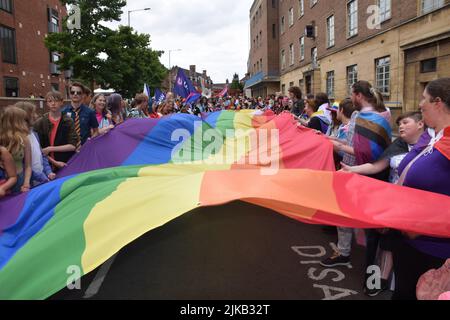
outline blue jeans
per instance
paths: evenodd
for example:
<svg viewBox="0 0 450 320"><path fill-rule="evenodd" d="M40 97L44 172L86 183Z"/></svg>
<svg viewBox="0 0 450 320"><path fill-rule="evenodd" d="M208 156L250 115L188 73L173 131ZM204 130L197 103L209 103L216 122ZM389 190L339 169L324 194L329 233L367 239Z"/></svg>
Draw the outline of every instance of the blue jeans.
<svg viewBox="0 0 450 320"><path fill-rule="evenodd" d="M19 174L18 174L17 178L17 182L16 183L11 189L11 193L20 193L21 191L21 187L23 186L24 180L24 172L23 172Z"/></svg>

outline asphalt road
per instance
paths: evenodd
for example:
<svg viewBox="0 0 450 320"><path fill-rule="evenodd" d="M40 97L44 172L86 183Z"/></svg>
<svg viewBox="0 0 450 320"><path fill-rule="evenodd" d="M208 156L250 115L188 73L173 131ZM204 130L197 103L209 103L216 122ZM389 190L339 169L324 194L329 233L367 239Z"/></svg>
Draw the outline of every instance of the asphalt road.
<svg viewBox="0 0 450 320"><path fill-rule="evenodd" d="M64 289L50 299L63 300L85 299L87 291L89 299L190 300L321 300L326 297L335 299L352 300L382 300L389 299L389 292L374 298L366 297L362 292L364 256L364 248L355 244L352 259L353 268L342 267L327 270L316 263L333 252L330 244L337 241L336 234L319 226L308 225L292 220L274 212L241 202L236 202L231 204L219 207L198 209L183 216L160 228L149 233L123 249L119 253L111 262L109 271L105 265L82 278L80 291ZM95 277L97 284L92 284Z"/></svg>

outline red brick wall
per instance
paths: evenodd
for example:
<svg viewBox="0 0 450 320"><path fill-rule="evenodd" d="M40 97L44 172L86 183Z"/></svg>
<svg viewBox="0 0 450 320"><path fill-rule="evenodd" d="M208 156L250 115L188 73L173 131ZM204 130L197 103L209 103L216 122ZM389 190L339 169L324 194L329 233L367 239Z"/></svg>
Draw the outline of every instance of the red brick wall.
<svg viewBox="0 0 450 320"><path fill-rule="evenodd" d="M279 31L278 14L279 0L275 1L275 8L272 7L272 0L263 0L259 2L263 13L255 19L256 23L253 25L253 18L259 8L258 1L256 0L250 12L250 38L251 44L249 64L249 68L248 72L253 75L261 71L259 70L254 70L254 65L262 59L262 71L266 74L276 72L279 70ZM256 40L256 37L260 35L262 31L262 39L259 40L259 45L254 45L253 40ZM275 24L276 36L274 40L272 29L273 24Z"/></svg>
<svg viewBox="0 0 450 320"><path fill-rule="evenodd" d="M311 50L314 46L318 48L318 58L319 58L337 51L347 46L363 40L371 36L404 22L417 16L417 6L418 2L414 0L392 0L391 3L392 8L391 19L383 23L380 30L375 29L371 30L367 28L367 21L371 15L367 13L367 8L371 5L375 4L377 0L358 0L358 35L347 40L347 1L341 0L318 0L317 4L311 8L310 5L310 0L304 0L305 15L299 19L298 9L299 5L299 0L284 0L280 2L280 17L285 16L286 21L285 32L280 38L280 53L283 48L286 53L286 69L282 70L282 75L299 67L302 67L311 63ZM317 26L317 34L315 39L305 38L305 60L300 62L300 46L299 39L304 33L306 25L313 23ZM335 18L335 46L327 49L326 32L326 19L333 14ZM294 43L295 63L293 66L289 66L289 44ZM289 28L288 19L288 12L292 6L294 9L294 25Z"/></svg>
<svg viewBox="0 0 450 320"><path fill-rule="evenodd" d="M63 74L58 77L50 76L50 55L48 50L44 44L45 37L48 33L48 23L47 6L58 10L61 28L63 17L67 15L65 7L61 5L60 0L16 0L14 3L14 9L12 14L0 10L0 24L15 29L16 35L16 52L17 64L11 64L3 63L0 58L0 96L5 96L4 81L4 77L11 77L19 79L19 97L28 97L32 92L36 96L44 96L51 88L52 83L59 85L59 90L65 92L65 82Z"/></svg>

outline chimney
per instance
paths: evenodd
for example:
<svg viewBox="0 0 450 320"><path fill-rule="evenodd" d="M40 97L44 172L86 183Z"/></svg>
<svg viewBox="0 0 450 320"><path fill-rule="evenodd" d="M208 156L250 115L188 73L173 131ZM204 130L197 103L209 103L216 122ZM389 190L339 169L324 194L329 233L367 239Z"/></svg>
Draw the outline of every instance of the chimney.
<svg viewBox="0 0 450 320"><path fill-rule="evenodd" d="M195 75L196 71L196 65L190 65L190 72L192 75L193 77Z"/></svg>
<svg viewBox="0 0 450 320"><path fill-rule="evenodd" d="M205 78L206 80L207 76L207 70L203 70L203 78Z"/></svg>

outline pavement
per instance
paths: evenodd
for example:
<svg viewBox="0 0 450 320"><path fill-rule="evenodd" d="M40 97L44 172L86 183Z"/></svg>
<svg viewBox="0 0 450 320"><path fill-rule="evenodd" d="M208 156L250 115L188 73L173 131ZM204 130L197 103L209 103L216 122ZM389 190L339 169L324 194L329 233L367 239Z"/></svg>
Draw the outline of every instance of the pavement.
<svg viewBox="0 0 450 320"><path fill-rule="evenodd" d="M64 289L49 299L54 300L114 300L118 299L133 300L321 300L326 299L339 300L389 300L390 292L384 293L374 298L369 298L362 293L364 258L364 248L355 244L352 256L352 267L324 268L317 263L332 254L332 248L337 239L334 229L300 223L267 209L241 202L236 202L219 207L201 208L186 214L164 226L150 232L121 250L117 255L95 271L83 277L81 281L81 290Z"/></svg>

